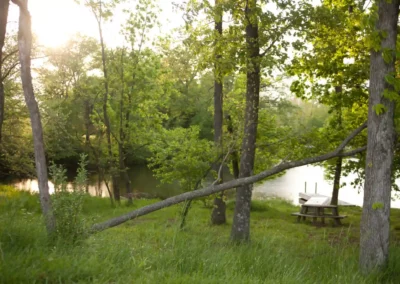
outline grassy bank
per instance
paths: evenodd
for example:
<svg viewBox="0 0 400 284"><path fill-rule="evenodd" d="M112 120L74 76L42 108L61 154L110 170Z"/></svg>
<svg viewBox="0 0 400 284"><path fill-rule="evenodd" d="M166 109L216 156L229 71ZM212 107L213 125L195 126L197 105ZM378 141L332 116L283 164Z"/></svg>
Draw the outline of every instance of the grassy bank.
<svg viewBox="0 0 400 284"><path fill-rule="evenodd" d="M236 246L229 242L230 224L219 227L209 226L210 208L204 208L202 202L196 202L189 215L186 229L182 231L178 230L182 206L180 205L162 210L90 237L73 246L61 243L51 244L47 241L40 215L40 209L37 197L24 192L17 192L2 187L0 198L0 283L187 283L392 283L400 283L400 210L392 210L392 241L390 266L386 273L374 275L366 278L357 273L360 208L341 208L341 212L349 216L342 227L316 227L308 223L297 224L290 213L298 211L298 208L282 200L257 201L253 203L252 218L252 240L250 244ZM83 216L88 225L128 211L132 209L124 206L115 209L111 208L107 199L86 197ZM142 207L157 200L136 200L134 208ZM233 202L228 203L228 220L232 220Z"/></svg>

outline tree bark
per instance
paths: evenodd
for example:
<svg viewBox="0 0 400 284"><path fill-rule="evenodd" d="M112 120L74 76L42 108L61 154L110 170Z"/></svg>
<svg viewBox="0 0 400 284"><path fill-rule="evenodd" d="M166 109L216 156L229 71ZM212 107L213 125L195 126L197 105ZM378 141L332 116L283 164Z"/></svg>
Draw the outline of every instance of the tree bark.
<svg viewBox="0 0 400 284"><path fill-rule="evenodd" d="M371 50L370 63L370 88L368 120L368 134L363 207L360 236L360 258L359 262L361 271L367 274L377 270L384 269L388 263L390 223L391 180L395 141L394 112L395 102L383 97L384 90L393 90L393 86L386 82L385 76L395 72L396 45L399 8L399 0L390 1L380 0L378 4L378 18L376 24L376 31L387 33L385 37L381 36L381 47L379 51ZM382 54L389 50L392 54L392 60L386 63ZM385 111L378 115L375 110L377 104L385 105Z"/></svg>
<svg viewBox="0 0 400 284"><path fill-rule="evenodd" d="M240 162L239 177L244 178L251 176L253 172L255 156L257 128L258 122L259 99L260 81L260 51L258 39L258 18L255 14L257 4L257 0L249 0L246 5L245 16L248 22L246 27L247 61L247 69L246 104L245 116L244 135L242 145L242 150ZM236 202L233 222L231 234L231 240L239 242L250 240L250 209L253 184L247 184L237 188L236 193Z"/></svg>
<svg viewBox="0 0 400 284"><path fill-rule="evenodd" d="M35 98L31 74L31 52L32 42L31 21L31 17L27 7L27 0L21 1L13 0L13 2L19 6L20 13L19 20L18 45L19 49L19 58L21 66L21 78L24 95L27 106L29 110L33 137L36 169L39 186L39 191L41 206L45 219L47 231L50 234L54 232L55 224L55 220L52 211L51 202L48 185L48 175L46 161L42 127L39 109Z"/></svg>
<svg viewBox="0 0 400 284"><path fill-rule="evenodd" d="M5 97L3 79L3 49L5 41L6 30L8 18L9 0L0 0L0 142L1 144L2 136L2 130L4 119L5 101Z"/></svg>
<svg viewBox="0 0 400 284"><path fill-rule="evenodd" d="M338 157L336 161L335 173L333 186L333 190L331 200L331 205L338 205L338 199L340 186L340 182L342 167L342 162L343 158L342 157Z"/></svg>
<svg viewBox="0 0 400 284"><path fill-rule="evenodd" d="M331 205L338 205L338 199L340 187L340 183L342 168L343 159L339 156L336 161L335 171L331 201ZM337 107L338 117L338 127L341 132L342 128L342 91L343 89L341 85L335 87L335 89L336 95L341 96L337 99L339 99L339 103Z"/></svg>
<svg viewBox="0 0 400 284"><path fill-rule="evenodd" d="M342 156L340 157L352 156L358 153L365 151L367 147L363 147L343 153L341 152L349 142L364 129L366 128L366 123L365 123L352 132L341 144L337 149L329 153L320 156L308 158L302 160L282 163L272 168L253 176L237 179L218 185L212 185L202 189L181 194L130 212L126 214L92 226L91 231L93 233L105 230L109 228L117 226L125 222L161 209L167 207L186 201L201 197L207 196L213 194L229 189L241 186L248 184L252 184L266 178L286 170L293 168L315 163L318 163L332 158Z"/></svg>
<svg viewBox="0 0 400 284"><path fill-rule="evenodd" d="M219 154L223 153L223 142L222 138L223 126L223 79L220 61L221 61L221 45L220 40L222 36L223 25L222 24L223 12L220 0L215 0L215 36L216 38L214 44L215 53L214 74L214 143L219 150ZM214 225L226 224L226 205L224 199L224 192L216 196L213 203L213 208L211 218L211 223ZM223 183L223 172L219 170L220 166L216 162L214 169L217 173L220 172L218 183Z"/></svg>
<svg viewBox="0 0 400 284"><path fill-rule="evenodd" d="M235 179L238 179L239 177L239 162L238 153L237 151L233 151L231 155L232 163L233 175ZM228 132L231 136L232 138L235 133L234 132L232 120L230 115L228 115L226 116L227 122L227 128Z"/></svg>

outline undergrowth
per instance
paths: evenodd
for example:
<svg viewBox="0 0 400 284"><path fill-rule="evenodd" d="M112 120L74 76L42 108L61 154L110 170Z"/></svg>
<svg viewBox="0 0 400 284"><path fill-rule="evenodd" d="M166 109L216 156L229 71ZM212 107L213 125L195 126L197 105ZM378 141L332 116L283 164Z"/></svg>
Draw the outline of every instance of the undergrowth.
<svg viewBox="0 0 400 284"><path fill-rule="evenodd" d="M297 223L290 213L298 211L297 207L278 199L252 202L251 243L242 245L234 245L229 242L230 224L216 227L209 224L210 209L203 207L201 201L195 202L188 216L187 225L184 230L179 230L181 204L161 210L73 243L63 242L48 242L40 213L38 196L1 186L0 191L0 283L206 283L400 283L400 246L398 246L398 226L400 210L392 210L393 227L390 266L384 273L364 277L358 273L358 253L360 208L341 208L342 213L349 216L342 227L317 227L307 223ZM133 209L123 206L111 208L108 200L84 195L82 199L82 214L85 219L94 222L99 222L157 201L158 200L135 200ZM229 201L228 210L228 220L232 220L233 203Z"/></svg>

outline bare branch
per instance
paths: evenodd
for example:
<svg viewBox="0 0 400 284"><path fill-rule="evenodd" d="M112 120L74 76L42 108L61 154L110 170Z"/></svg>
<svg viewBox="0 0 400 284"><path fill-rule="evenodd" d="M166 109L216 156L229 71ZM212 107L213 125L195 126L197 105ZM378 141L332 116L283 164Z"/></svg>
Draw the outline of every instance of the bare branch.
<svg viewBox="0 0 400 284"><path fill-rule="evenodd" d="M2 58L1 63L2 64L10 57L18 53L18 51L20 50L16 49L7 54Z"/></svg>
<svg viewBox="0 0 400 284"><path fill-rule="evenodd" d="M319 156L308 158L302 160L283 163L276 166L270 169L253 176L237 179L218 185L212 185L202 189L181 194L130 212L119 217L114 218L104 222L93 225L91 229L91 233L99 232L119 225L125 222L161 209L167 207L183 202L217 193L229 189L245 185L254 183L276 174L289 169L315 163L321 162L336 157L343 156L348 156L365 151L366 147L359 148L351 151L343 153L341 152L348 143L366 127L366 122L350 134L337 149L329 153Z"/></svg>

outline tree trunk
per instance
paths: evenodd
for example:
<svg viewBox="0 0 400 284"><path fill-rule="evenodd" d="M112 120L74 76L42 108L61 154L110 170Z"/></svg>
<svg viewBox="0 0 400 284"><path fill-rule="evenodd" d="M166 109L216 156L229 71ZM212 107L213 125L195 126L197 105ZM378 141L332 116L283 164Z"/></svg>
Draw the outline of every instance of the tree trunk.
<svg viewBox="0 0 400 284"><path fill-rule="evenodd" d="M343 160L340 156L336 161L335 173L334 178L332 195L331 200L331 205L338 205L338 199L340 187L340 183L342 168L342 164ZM340 85L335 87L335 91L336 95L341 96L337 99L339 99L339 103L337 107L338 108L337 112L338 116L338 124L337 124L340 131L342 130L342 86Z"/></svg>
<svg viewBox="0 0 400 284"><path fill-rule="evenodd" d="M338 205L338 199L340 186L340 182L342 167L342 157L338 157L336 161L335 173L333 186L333 190L331 200L331 205Z"/></svg>
<svg viewBox="0 0 400 284"><path fill-rule="evenodd" d="M239 162L238 153L237 151L233 151L231 155L232 163L233 175L235 179L238 179L239 177ZM227 129L232 138L234 134L234 132L232 120L230 115L228 115L226 116L227 122Z"/></svg>
<svg viewBox="0 0 400 284"><path fill-rule="evenodd" d="M119 129L119 139L120 139L118 147L119 153L119 166L120 172L123 176L124 181L128 200L128 205L133 205L132 198L132 191L131 182L126 168L125 161L125 151L124 147L125 141L125 135L123 122L124 100L125 81L124 78L124 50L122 50L121 57L121 71L120 75L121 83L120 106ZM127 132L128 130L129 122L126 120ZM129 115L127 115L127 119L129 119Z"/></svg>
<svg viewBox="0 0 400 284"><path fill-rule="evenodd" d="M31 49L32 43L31 20L30 14L27 7L27 1L19 1L13 0L14 3L18 5L20 10L18 40L19 56L21 67L21 79L26 103L29 110L31 122L34 144L34 148L36 169L39 186L39 192L42 209L46 224L47 231L50 235L54 231L55 225L55 220L52 211L48 185L48 177L42 127L38 105L35 99L34 91L32 83L31 70Z"/></svg>
<svg viewBox="0 0 400 284"><path fill-rule="evenodd" d="M106 129L106 135L108 155L108 166L111 173L112 186L113 190L114 200L118 203L120 203L120 193L118 180L116 174L115 163L112 151L111 136L111 130L110 121L108 115L108 109L107 111L109 92L109 86L108 77L107 64L103 34L102 27L102 3L100 0L99 15L95 15L98 25L99 34L100 38L101 50L102 62L104 81L104 85L103 108L103 116L104 122Z"/></svg>
<svg viewBox="0 0 400 284"><path fill-rule="evenodd" d="M260 78L259 46L258 37L258 17L254 15L257 4L257 0L249 0L245 10L246 18L248 22L246 27L247 61L247 69L246 104L245 116L244 133L240 163L239 178L245 178L252 175L253 171L255 156L257 127L258 121ZM253 184L247 184L237 188L236 195L236 202L232 229L231 234L231 239L236 242L249 241L250 237L250 209Z"/></svg>
<svg viewBox="0 0 400 284"><path fill-rule="evenodd" d="M4 88L3 79L3 49L5 41L6 30L8 17L9 1L10 0L0 0L0 141L1 143L2 135L2 129L4 120L5 100Z"/></svg>
<svg viewBox="0 0 400 284"><path fill-rule="evenodd" d="M214 75L214 141L220 155L223 151L222 131L223 127L223 81L222 72L220 64L221 58L221 48L220 39L222 36L222 23L223 11L221 5L220 0L215 0L215 37L216 37L214 45L215 52ZM214 225L226 224L226 205L224 199L224 192L216 196L214 200L211 218L211 223ZM218 173L220 172L218 183L223 183L223 172L218 170L224 165L216 163L214 170Z"/></svg>
<svg viewBox="0 0 400 284"><path fill-rule="evenodd" d="M161 209L170 206L183 202L221 192L225 190L254 183L281 172L292 168L325 161L332 158L341 156L343 157L352 156L358 153L365 151L367 147L362 147L348 152L342 153L342 151L349 142L366 127L366 122L364 124L352 132L341 144L337 149L329 153L320 156L308 158L298 161L286 162L253 176L244 178L237 179L218 185L212 185L202 189L184 193L164 200L144 207L130 212L126 214L92 226L91 233L102 231L112 227L117 226L125 222Z"/></svg>
<svg viewBox="0 0 400 284"><path fill-rule="evenodd" d="M395 103L383 96L385 90L393 90L393 86L386 82L385 76L395 72L396 45L399 8L399 0L386 1L380 0L378 6L378 17L375 30L386 33L385 37L381 36L381 47L379 51L371 50L370 65L370 90L368 120L368 135L365 178L363 211L361 220L360 243L360 268L362 272L367 274L376 269L380 270L385 268L388 264L389 242L390 224L391 180L394 151L395 132L394 123L394 109ZM385 105L385 111L378 115L374 107L379 104ZM392 56L390 62L384 62L383 53L387 51L391 52Z"/></svg>
<svg viewBox="0 0 400 284"><path fill-rule="evenodd" d="M90 147L90 127L91 123L90 118L91 110L90 103L88 99L87 98L84 102L84 111L85 129L85 144L87 149L91 148Z"/></svg>

